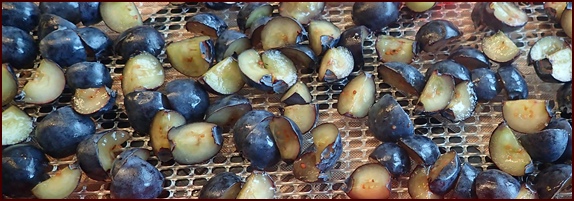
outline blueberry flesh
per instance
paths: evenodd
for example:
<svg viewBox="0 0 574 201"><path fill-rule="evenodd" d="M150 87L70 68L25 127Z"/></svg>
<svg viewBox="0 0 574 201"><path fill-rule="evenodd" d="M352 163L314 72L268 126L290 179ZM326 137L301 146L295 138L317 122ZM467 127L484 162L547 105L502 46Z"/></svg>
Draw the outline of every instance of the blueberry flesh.
<svg viewBox="0 0 574 201"><path fill-rule="evenodd" d="M2 2L2 26L13 26L21 29L27 32L29 32L36 28L39 22L40 14L40 10L37 5L32 2Z"/></svg>
<svg viewBox="0 0 574 201"><path fill-rule="evenodd" d="M479 199L513 199L517 197L519 190L521 186L518 180L507 173L496 169L490 169L479 173L475 179L475 183L474 185L478 200Z"/></svg>
<svg viewBox="0 0 574 201"><path fill-rule="evenodd" d="M76 25L69 21L59 16L52 14L42 14L40 17L38 28L38 40L42 40L45 36L52 32L56 30L63 29L77 29Z"/></svg>
<svg viewBox="0 0 574 201"><path fill-rule="evenodd" d="M32 68L37 54L38 48L32 36L24 31L18 28L9 26L2 26L2 63L8 63L15 68L19 69L28 68Z"/></svg>
<svg viewBox="0 0 574 201"><path fill-rule="evenodd" d="M402 175L408 175L411 167L410 159L407 152L399 146L397 144L388 142L384 142L376 147L374 151L369 155L369 157L378 161L381 165L385 166L390 173L395 177L398 177Z"/></svg>
<svg viewBox="0 0 574 201"><path fill-rule="evenodd" d="M136 91L128 94L124 96L124 105L128 120L133 129L140 135L145 135L149 134L150 125L151 125L153 118L157 112L163 109L169 108L169 104L166 97L162 93L155 91Z"/></svg>
<svg viewBox="0 0 574 201"><path fill-rule="evenodd" d="M377 32L391 24L397 22L399 15L399 8L396 3L390 2L357 2L353 4L352 17L354 24L359 25L363 25L375 32Z"/></svg>
<svg viewBox="0 0 574 201"><path fill-rule="evenodd" d="M385 142L397 142L401 138L414 135L414 127L407 113L403 110L401 106L392 96L387 94L380 98L370 109L368 115L368 125L370 130L378 140Z"/></svg>
<svg viewBox="0 0 574 201"><path fill-rule="evenodd" d="M113 41L102 31L96 28L92 27L84 27L76 30L77 33L81 39L85 44L87 49L88 48L92 50L87 52L90 54L88 56L96 60L99 60L109 56Z"/></svg>
<svg viewBox="0 0 574 201"><path fill-rule="evenodd" d="M96 24L102 21L102 17L100 13L100 2L78 2L79 4L79 8L81 16L81 21L84 26L88 26Z"/></svg>
<svg viewBox="0 0 574 201"><path fill-rule="evenodd" d="M103 86L107 86L108 88L112 88L113 80L111 77L109 69L105 67L102 63L96 62L79 62L67 68L65 75L66 79L66 84L72 89L80 88L81 89L94 88L98 88Z"/></svg>
<svg viewBox="0 0 574 201"><path fill-rule="evenodd" d="M490 69L486 68L477 68L473 70L472 69L471 74L472 81L474 84L474 89L478 99L480 100L489 101L494 98L498 95L502 89L498 82L497 77L495 72Z"/></svg>
<svg viewBox="0 0 574 201"><path fill-rule="evenodd" d="M90 117L81 115L77 113L69 106L65 106L57 109L44 117L36 126L34 133L36 140L45 152L47 154L55 158L63 158L75 154L79 143L95 133L96 127L94 122Z"/></svg>
<svg viewBox="0 0 574 201"><path fill-rule="evenodd" d="M157 57L161 52L165 45L165 41L163 35L156 30L152 27L148 26L137 26L128 29L120 34L114 43L114 48L117 54L121 55L123 58L125 60L142 52L147 52Z"/></svg>
<svg viewBox="0 0 574 201"><path fill-rule="evenodd" d="M201 85L197 82L192 79L176 79L178 80L173 80L165 84L159 91L166 95L169 102L171 106L173 106L174 110L178 112L185 117L187 122L195 122L202 121L207 110L209 106L209 95Z"/></svg>
<svg viewBox="0 0 574 201"><path fill-rule="evenodd" d="M2 194L9 197L15 198L32 196L31 190L38 184L47 179L50 178L47 172L51 166L49 166L49 161L42 151L42 150L30 144L16 144L2 150Z"/></svg>
<svg viewBox="0 0 574 201"><path fill-rule="evenodd" d="M58 15L59 16L75 24L78 24L81 20L81 15L78 2L40 2L39 6L40 10L43 14L45 13Z"/></svg>
<svg viewBox="0 0 574 201"><path fill-rule="evenodd" d="M63 68L65 68L79 62L87 61L87 54L83 44L80 38L75 31L68 29L63 29L54 31L44 37L40 42L39 48L42 57L53 61Z"/></svg>

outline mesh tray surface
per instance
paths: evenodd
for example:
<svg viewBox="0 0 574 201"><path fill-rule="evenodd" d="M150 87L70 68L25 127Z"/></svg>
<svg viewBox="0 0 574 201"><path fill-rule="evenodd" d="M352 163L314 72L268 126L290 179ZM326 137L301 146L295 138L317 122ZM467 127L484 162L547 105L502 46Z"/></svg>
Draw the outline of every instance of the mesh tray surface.
<svg viewBox="0 0 574 201"><path fill-rule="evenodd" d="M330 180L323 183L308 184L295 179L292 174L292 167L281 163L268 172L275 182L277 189L276 198L348 198L343 191L344 181L356 167L369 161L367 156L380 142L373 138L366 125L366 119L353 119L340 116L336 110L338 96L347 82L359 72L355 72L347 79L330 85L317 81L317 74L311 69L299 69L299 78L310 88L314 102L320 106L320 116L318 124L330 121L339 127L345 150L334 169L330 171ZM386 94L392 94L408 113L415 125L415 134L428 136L445 151L456 150L464 160L476 167L486 169L495 167L488 157L488 142L490 134L502 120L501 111L504 91L491 101L486 103L479 103L473 116L463 122L453 123L441 117L421 116L412 113L417 100L401 94L380 79L376 79L377 99ZM470 46L478 48L483 38L493 32L475 29L469 16L475 3L468 2L452 3L437 3L432 10L422 14L412 14L403 7L398 22L385 29L384 34L413 39L419 27L431 19L445 19L454 23L464 34L460 39L435 54L422 53L417 56L412 64L424 73L430 65L448 57L449 51L462 46ZM152 156L149 160L165 175L164 190L160 198L197 198L201 187L215 174L228 171L236 173L244 178L249 175L249 164L235 149L231 135L226 133L223 147L220 153L206 163L195 165L180 165L176 163L162 163ZM532 4L522 3L518 4L529 16L529 22L521 29L507 34L522 51L521 57L514 63L526 78L529 88L529 98L546 99L554 99L559 84L544 83L536 76L534 69L526 64L526 56L529 49L539 37L552 35L559 36L571 41L557 24L551 22L543 11L543 6L541 2ZM137 2L145 24L152 26L161 32L166 39L166 43L192 37L185 29L184 24L193 15L202 12L211 12L225 19L231 29L237 29L235 18L242 2L226 11L216 11L205 8L202 3L197 3ZM98 131L117 129L133 132L127 120L127 116L124 111L120 80L124 63L117 57L111 57L102 61L110 70L114 79L113 89L118 91L118 100L113 111L95 118ZM354 25L351 18L352 3L332 2L326 5L322 18L329 20L343 30ZM263 109L278 114L281 105L278 94L266 94L246 86L238 93L249 98L254 109ZM109 183L92 180L83 175L79 187L68 198L109 198ZM15 103L37 121L59 107L70 104L72 91L66 88L62 96L51 104L38 106L19 102ZM363 70L377 75L377 68L379 64L374 46L376 36L372 35L365 40L365 66ZM392 181L392 198L410 198L406 186L409 177L400 177ZM186 77L173 69L165 59L165 52L160 55L167 77L166 81ZM151 150L148 137L137 137L133 136L123 147L143 147ZM58 169L75 162L75 157L60 159L50 159L53 166L53 173ZM18 80L21 88L33 76L34 69L17 71ZM114 40L119 34L108 29L102 22L94 26L106 31ZM556 197L571 198L571 186ZM310 134L305 134L305 144L309 144ZM278 3L273 3L276 14ZM212 102L217 96L210 95ZM499 66L494 65L492 69L496 70Z"/></svg>

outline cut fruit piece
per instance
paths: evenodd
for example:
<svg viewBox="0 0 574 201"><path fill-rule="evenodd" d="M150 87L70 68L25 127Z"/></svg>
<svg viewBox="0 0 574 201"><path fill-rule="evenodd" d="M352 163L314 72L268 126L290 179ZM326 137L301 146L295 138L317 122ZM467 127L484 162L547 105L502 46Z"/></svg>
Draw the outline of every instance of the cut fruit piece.
<svg viewBox="0 0 574 201"><path fill-rule="evenodd" d="M554 106L553 102L547 100L529 99L520 100L504 101L502 109L503 117L508 126L514 130L522 133L531 134L536 133L540 131L546 127L549 123L553 115L552 109Z"/></svg>
<svg viewBox="0 0 574 201"><path fill-rule="evenodd" d="M141 18L140 12L134 2L101 2L99 8L101 16L105 24L112 30L120 33L130 28L143 25L142 16Z"/></svg>
<svg viewBox="0 0 574 201"><path fill-rule="evenodd" d="M316 55L321 55L327 50L334 47L339 41L341 34L341 32L339 28L329 21L323 20L313 20L308 24L309 38L309 43L315 54Z"/></svg>
<svg viewBox="0 0 574 201"><path fill-rule="evenodd" d="M35 197L41 199L62 199L67 197L75 190L79 183L81 178L82 172L79 167L71 167L72 165L68 167L57 172L50 178L40 183L33 188L32 191Z"/></svg>
<svg viewBox="0 0 574 201"><path fill-rule="evenodd" d="M310 92L306 85L303 82L299 81L294 85L281 97L281 101L288 105L303 104L308 104L312 101L312 97Z"/></svg>
<svg viewBox="0 0 574 201"><path fill-rule="evenodd" d="M301 42L307 37L307 33L301 24L294 19L289 17L277 16L268 21L261 31L261 40L262 46L264 50L268 50L273 48L277 48L296 44Z"/></svg>
<svg viewBox="0 0 574 201"><path fill-rule="evenodd" d="M214 123L223 128L226 129L234 125L237 121L241 117L248 112L252 110L252 106L249 100L245 96L234 94L218 99L209 106L206 112L205 121L210 123Z"/></svg>
<svg viewBox="0 0 574 201"><path fill-rule="evenodd" d="M212 158L214 156L221 150L223 143L222 128L212 123L200 122L196 122L173 128L168 133L168 138L171 144L173 157L175 161L181 164L194 164L201 163Z"/></svg>
<svg viewBox="0 0 574 201"><path fill-rule="evenodd" d="M159 87L164 83L165 79L165 75L163 69L162 63L154 56L146 52L144 52L129 59L124 67L123 72L121 84L122 88L124 94L128 94L134 91L149 90L153 90Z"/></svg>
<svg viewBox="0 0 574 201"><path fill-rule="evenodd" d="M364 60L363 43L364 45L365 39L370 35L369 30L366 26L361 25L355 26L351 28L347 28L341 35L338 45L346 47L352 54L354 59L355 67L353 70L357 70L361 69L364 65L365 61Z"/></svg>
<svg viewBox="0 0 574 201"><path fill-rule="evenodd" d="M423 91L425 84L425 78L419 70L414 67L405 63L397 62L386 62L388 63L381 64L378 68L378 73L385 83L389 84L394 87L398 90L407 94L418 96Z"/></svg>
<svg viewBox="0 0 574 201"><path fill-rule="evenodd" d="M12 145L23 141L29 137L34 127L32 118L26 113L16 106L12 105L2 112L2 146L8 145Z"/></svg>
<svg viewBox="0 0 574 201"><path fill-rule="evenodd" d="M290 59L297 67L298 68L316 68L317 62L318 64L318 59L314 52L313 51L308 45L301 44L298 44L294 45L278 48L281 52L282 53Z"/></svg>
<svg viewBox="0 0 574 201"><path fill-rule="evenodd" d="M65 77L63 72L61 68L55 63L49 60L43 59L40 64L36 71L32 76L32 80L28 81L23 88L22 93L18 96L21 96L23 101L27 103L39 104L43 104L51 102L55 100L60 96L63 91L65 87Z"/></svg>
<svg viewBox="0 0 574 201"><path fill-rule="evenodd" d="M329 49L322 58L318 73L318 79L325 82L330 83L343 79L349 76L352 71L354 67L354 60L352 54L346 47L340 46L338 47Z"/></svg>
<svg viewBox="0 0 574 201"><path fill-rule="evenodd" d="M398 142L399 146L405 150L413 161L420 165L429 166L434 165L440 155L439 147L429 138L425 136L419 135L412 135L405 137L401 138Z"/></svg>
<svg viewBox="0 0 574 201"><path fill-rule="evenodd" d="M74 110L79 113L84 115L97 114L111 110L115 103L116 99L116 92L112 90L105 86L98 88L76 89L73 96L71 105Z"/></svg>
<svg viewBox="0 0 574 201"><path fill-rule="evenodd" d="M246 35L240 32L233 30L226 30L218 37L215 43L215 55L216 61L220 61L225 58L230 57L234 55L237 55L246 50L251 48L251 42Z"/></svg>
<svg viewBox="0 0 574 201"><path fill-rule="evenodd" d="M473 83L469 81L465 81L456 85L453 97L449 104L445 110L441 111L441 115L450 120L454 122L463 121L473 115L475 109L477 104L477 96L475 92Z"/></svg>
<svg viewBox="0 0 574 201"><path fill-rule="evenodd" d="M534 166L531 158L527 152L518 141L515 136L511 129L508 127L506 123L502 122L491 135L489 143L489 153L492 160L496 165L499 169L511 175L516 176L522 176L530 173L534 171Z"/></svg>
<svg viewBox="0 0 574 201"><path fill-rule="evenodd" d="M414 169L409 178L408 183L408 192L412 199L443 199L443 197L430 191L429 184L429 168L419 165Z"/></svg>
<svg viewBox="0 0 574 201"><path fill-rule="evenodd" d="M441 155L433 165L428 175L429 181L429 187L430 191L440 195L444 195L451 190L454 186L459 174L461 168L460 167L461 162L459 157L456 151L452 150L442 155Z"/></svg>
<svg viewBox="0 0 574 201"><path fill-rule="evenodd" d="M399 38L391 36L385 35L379 35L376 42L375 46L378 57L380 61L385 62L400 62L408 64L411 63L414 57L413 46L414 41L409 39L403 38Z"/></svg>
<svg viewBox="0 0 574 201"><path fill-rule="evenodd" d="M303 137L301 132L297 126L293 121L288 118L283 116L277 117L272 117L269 123L269 129L278 148L283 161L289 164L293 163L299 156L302 151Z"/></svg>
<svg viewBox="0 0 574 201"><path fill-rule="evenodd" d="M311 130L316 123L319 117L318 112L318 108L316 104L308 104L304 105L293 105L284 107L280 109L282 115L287 117L293 121L298 126L302 133L305 133Z"/></svg>
<svg viewBox="0 0 574 201"><path fill-rule="evenodd" d="M16 95L18 90L18 85L17 81L9 64L5 63L3 64L2 65L2 106L6 105L12 101Z"/></svg>
<svg viewBox="0 0 574 201"><path fill-rule="evenodd" d="M238 62L244 81L249 85L266 92L284 93L297 82L297 72L293 62L278 50L274 49L268 50L259 55L256 50L251 49L245 51L239 55Z"/></svg>
<svg viewBox="0 0 574 201"><path fill-rule="evenodd" d="M199 78L198 82L204 86L207 90L216 94L226 95L235 93L242 89L245 83L241 76L241 72L238 64L236 60L232 57L227 57L215 65Z"/></svg>
<svg viewBox="0 0 574 201"><path fill-rule="evenodd" d="M366 117L370 108L375 102L376 90L374 79L372 74L363 72L359 75L351 80L344 88L341 93L338 99L337 108L338 113L345 116L353 118L361 118Z"/></svg>
<svg viewBox="0 0 574 201"><path fill-rule="evenodd" d="M167 59L168 59L172 66L174 68L179 72L187 76L193 77L197 77L203 75L210 68L215 56L215 50L213 42L209 36L197 36L192 38L183 40L169 44L166 48Z"/></svg>
<svg viewBox="0 0 574 201"><path fill-rule="evenodd" d="M273 12L273 8L269 3L265 2L250 2L243 6L239 11L237 15L237 24L240 30L244 32L248 29L250 28L253 23L261 18L265 17L269 17L271 16Z"/></svg>
<svg viewBox="0 0 574 201"><path fill-rule="evenodd" d="M186 122L185 118L181 114L176 111L172 110L164 109L156 113L152 121L150 129L150 141L152 149L154 153L161 162L166 162L174 158L171 152L171 146L168 137L168 133L172 128L180 126L185 124Z"/></svg>
<svg viewBox="0 0 574 201"><path fill-rule="evenodd" d="M270 199L274 198L275 193L276 189L274 182L270 176L266 173L261 171L255 171L249 176L248 176L242 188L235 199Z"/></svg>
<svg viewBox="0 0 574 201"><path fill-rule="evenodd" d="M352 199L386 199L390 197L391 193L391 184L392 178L388 170L383 166L379 164L373 163L365 164L358 167L353 172L345 182L347 186L345 193Z"/></svg>
<svg viewBox="0 0 574 201"><path fill-rule="evenodd" d="M491 36L484 38L482 42L482 50L487 57L492 60L502 65L506 65L510 64L516 60L520 55L521 51L516 45L506 34L499 30L497 33Z"/></svg>
<svg viewBox="0 0 574 201"><path fill-rule="evenodd" d="M221 35L224 31L228 29L228 26L225 21L216 15L211 13L198 13L190 18L185 25L186 30L192 34L209 36L213 39L215 39Z"/></svg>
<svg viewBox="0 0 574 201"><path fill-rule="evenodd" d="M530 49L527 61L529 65L533 65L536 73L540 79L546 82L566 82L571 81L572 55L569 45L565 41L558 37L554 36L547 36L538 40Z"/></svg>
<svg viewBox="0 0 574 201"><path fill-rule="evenodd" d="M420 96L419 101L415 110L420 113L424 112L429 113L436 112L442 110L448 106L454 94L455 88L455 82L452 76L440 74L436 71L434 71L429 78Z"/></svg>

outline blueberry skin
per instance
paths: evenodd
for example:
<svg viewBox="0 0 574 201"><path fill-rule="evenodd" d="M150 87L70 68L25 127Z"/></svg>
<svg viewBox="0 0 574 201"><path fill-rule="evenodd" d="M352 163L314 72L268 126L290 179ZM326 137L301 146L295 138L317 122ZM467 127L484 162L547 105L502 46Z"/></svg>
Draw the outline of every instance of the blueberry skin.
<svg viewBox="0 0 574 201"><path fill-rule="evenodd" d="M125 111L128 117L128 120L133 129L140 135L145 135L149 134L150 125L151 125L153 118L157 112L163 109L169 109L169 104L166 97L162 93L155 91L136 91L128 94L124 96L124 103Z"/></svg>
<svg viewBox="0 0 574 201"><path fill-rule="evenodd" d="M230 172L223 172L218 174L213 177L204 185L199 194L199 199L213 199L224 198L225 195L230 189L238 184L240 185L243 183L240 177L234 173ZM230 196L236 196L235 194ZM235 188L241 188L240 187Z"/></svg>
<svg viewBox="0 0 574 201"><path fill-rule="evenodd" d="M100 7L99 9L100 2L78 2L79 4L80 15L81 21L84 26L88 26L96 24L102 21L102 17L100 13Z"/></svg>
<svg viewBox="0 0 574 201"><path fill-rule="evenodd" d="M40 2L39 7L41 12L44 13L54 14L59 16L75 24L78 24L81 20L81 14L78 2Z"/></svg>
<svg viewBox="0 0 574 201"><path fill-rule="evenodd" d="M507 66L498 68L498 77L502 83L503 86L506 91L508 100L512 100L524 99L528 98L529 90L528 92L528 87L523 75L513 66Z"/></svg>
<svg viewBox="0 0 574 201"><path fill-rule="evenodd" d="M30 32L38 26L40 15L40 11L39 7L35 4L31 2L2 2L2 26L13 26L21 29L27 32Z"/></svg>
<svg viewBox="0 0 574 201"><path fill-rule="evenodd" d="M272 167L280 162L281 158L279 150L270 131L269 126L270 118L268 118L256 125L251 132L247 135L243 141L242 149L241 151L244 157L250 161L251 165L254 169L261 170L265 170Z"/></svg>
<svg viewBox="0 0 574 201"><path fill-rule="evenodd" d="M509 174L497 169L490 169L479 173L475 179L475 183L474 185L478 200L479 199L512 199L516 198L519 192L520 186L520 182Z"/></svg>
<svg viewBox="0 0 574 201"><path fill-rule="evenodd" d="M468 163L464 161L461 165L459 174L458 179L453 190L455 198L460 199L466 199L477 198L476 193L474 188L473 187L475 178L480 172L480 170L474 167Z"/></svg>
<svg viewBox="0 0 574 201"><path fill-rule="evenodd" d="M2 194L6 196L14 198L23 197L28 197L32 196L31 190L38 184L51 177L46 173L50 170L49 161L42 151L42 150L30 144L16 144L2 150Z"/></svg>
<svg viewBox="0 0 574 201"><path fill-rule="evenodd" d="M104 32L97 28L93 27L84 27L76 30L77 33L83 42L86 44L87 48L91 49L91 55L87 55L97 60L104 58L110 55L113 42Z"/></svg>
<svg viewBox="0 0 574 201"><path fill-rule="evenodd" d="M66 80L66 84L73 90L78 88L82 89L93 88L98 88L103 86L107 86L108 88L112 88L113 80L110 74L109 69L105 67L102 63L96 62L79 62L68 67L65 74Z"/></svg>
<svg viewBox="0 0 574 201"><path fill-rule="evenodd" d="M467 81L471 79L471 74L469 70L464 66L458 63L453 60L447 59L448 60L443 60L438 62L434 64L426 71L425 76L425 80L428 80L431 75L435 70L439 72L437 73L443 74L447 74L452 76L457 79L457 84L459 80L460 81Z"/></svg>
<svg viewBox="0 0 574 201"><path fill-rule="evenodd" d="M242 117L237 120L233 128L233 136L235 145L237 150L242 150L244 141L246 137L255 127L258 124L267 118L275 115L270 112L263 110L252 110L243 115Z"/></svg>
<svg viewBox="0 0 574 201"><path fill-rule="evenodd" d="M9 63L13 67L19 69L33 68L35 59L36 59L38 48L32 36L28 33L18 28L9 26L2 26L2 63Z"/></svg>
<svg viewBox="0 0 574 201"><path fill-rule="evenodd" d="M474 89L478 99L480 100L489 101L494 98L498 95L502 89L498 82L497 77L495 72L490 69L486 68L478 68L471 71L471 78L474 85Z"/></svg>
<svg viewBox="0 0 574 201"><path fill-rule="evenodd" d="M567 145L565 150L561 157L556 161L554 162L556 163L560 163L564 162L568 160L572 160L572 131L571 120L563 119L564 118L559 118L557 119L553 119L546 128L547 129L562 129L566 131L568 135Z"/></svg>
<svg viewBox="0 0 574 201"><path fill-rule="evenodd" d="M572 166L565 164L556 164L542 170L535 178L534 181L534 190L539 194L539 198L544 199L550 199L557 193L560 188L564 186L567 180L572 177Z"/></svg>
<svg viewBox="0 0 574 201"><path fill-rule="evenodd" d="M69 106L65 106L57 109L44 117L37 125L34 131L34 136L39 145L40 145L46 154L55 158L63 158L75 154L78 146L84 139L88 138L92 135L95 134L96 126L94 122L90 117L81 115L77 113Z"/></svg>
<svg viewBox="0 0 574 201"><path fill-rule="evenodd" d="M121 33L115 41L114 46L115 53L123 57L124 60L126 60L133 56L145 51L157 57L161 52L165 46L165 41L163 35L156 30L152 27L146 26L137 26L129 29Z"/></svg>
<svg viewBox="0 0 574 201"><path fill-rule="evenodd" d="M387 94L382 97L369 109L368 118L368 122L369 129L378 140L385 142L397 142L401 138L415 135L414 134L414 127L407 113L403 110L401 106L391 95Z"/></svg>
<svg viewBox="0 0 574 201"><path fill-rule="evenodd" d="M44 38L40 42L39 48L42 57L53 61L63 68L65 68L79 62L87 61L87 54L83 44L80 38L75 31L68 29L64 29L62 30L57 30L49 34Z"/></svg>
<svg viewBox="0 0 574 201"><path fill-rule="evenodd" d="M547 163L553 162L559 159L565 151L568 143L568 132L563 129L545 129L535 134L527 135L520 136L519 140L522 145L533 160L542 162Z"/></svg>
<svg viewBox="0 0 574 201"><path fill-rule="evenodd" d="M110 187L110 193L112 198L117 199L150 199L157 198L163 190L164 175L156 168L145 160L136 156L127 158L124 164L119 169L113 177Z"/></svg>
<svg viewBox="0 0 574 201"><path fill-rule="evenodd" d="M215 10L224 10L232 7L232 6L236 4L232 2L205 2L205 6L208 8Z"/></svg>
<svg viewBox="0 0 574 201"><path fill-rule="evenodd" d="M76 25L69 21L59 16L52 14L42 14L40 17L38 28L38 40L42 40L45 36L56 30L63 29L73 29L71 30L77 29Z"/></svg>
<svg viewBox="0 0 574 201"><path fill-rule="evenodd" d="M78 162L83 172L90 178L99 181L104 181L109 178L108 174L103 168L100 163L98 154L98 142L107 132L96 133L96 134L92 135L81 142L80 143L77 148L77 154L76 154Z"/></svg>
<svg viewBox="0 0 574 201"><path fill-rule="evenodd" d="M380 30L397 21L400 13L399 8L396 3L392 2L355 2L353 6L352 13L352 19L355 25L364 25L371 30L375 32L379 32Z"/></svg>
<svg viewBox="0 0 574 201"><path fill-rule="evenodd" d="M388 142L384 142L376 147L373 151L369 156L369 157L378 161L381 165L385 166L390 173L395 177L399 177L399 176L408 174L411 167L410 159L407 152L395 143Z"/></svg>
<svg viewBox="0 0 574 201"><path fill-rule="evenodd" d="M202 121L209 106L209 95L201 85L197 82L192 79L178 79L167 82L159 91L166 95L169 102L172 107L178 112L183 115L188 123Z"/></svg>

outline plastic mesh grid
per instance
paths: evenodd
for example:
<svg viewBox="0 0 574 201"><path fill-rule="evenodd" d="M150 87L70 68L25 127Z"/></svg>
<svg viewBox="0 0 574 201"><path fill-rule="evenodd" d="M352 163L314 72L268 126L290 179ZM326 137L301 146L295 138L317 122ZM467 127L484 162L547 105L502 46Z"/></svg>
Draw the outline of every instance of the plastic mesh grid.
<svg viewBox="0 0 574 201"><path fill-rule="evenodd" d="M337 98L348 80L359 73L355 71L348 79L330 85L317 81L317 74L312 69L299 69L299 78L310 88L314 102L320 109L320 116L318 124L330 121L339 127L344 147L344 152L334 169L330 171L331 179L323 183L309 184L296 180L292 174L292 167L281 163L268 172L275 182L277 189L276 198L348 198L343 191L344 181L356 167L368 162L368 155L380 142L372 137L366 125L366 119L353 119L340 116L336 110ZM502 120L501 111L501 103L504 98L504 91L490 102L479 103L473 116L463 122L453 123L440 117L414 115L413 111L416 100L399 93L379 78L375 80L378 94L377 99L385 94L392 94L408 113L415 125L415 133L427 136L445 150L456 150L464 160L484 169L493 167L493 163L489 160L487 147L490 134ZM432 10L422 14L413 14L402 8L398 22L390 26L383 33L389 35L413 39L419 27L430 20L437 19L445 19L454 23L464 34L458 42L452 43L442 50L434 54L423 53L418 55L412 65L424 72L432 64L448 57L449 51L465 45L479 48L483 37L491 33L473 28L470 16L474 3L467 2L453 3L446 2L437 4ZM249 175L248 163L235 149L231 135L226 133L223 147L220 153L206 163L197 165L180 165L176 163L160 163L154 156L149 159L165 176L163 198L197 198L200 189L214 174L227 171L236 173L244 178ZM510 37L522 51L521 57L514 63L526 78L529 88L529 98L554 99L559 84L543 83L536 75L532 67L526 65L526 56L529 49L539 37L554 35L569 39L558 25L550 21L543 11L542 2L531 4L523 3L519 6L529 15L529 22L522 29L509 33ZM202 12L211 12L225 19L231 29L237 29L235 18L242 3L225 11L215 11L206 8L200 3L171 4L166 2L154 3L136 3L145 20L144 24L153 26L163 34L167 43L191 37L190 33L185 30L184 23L194 14ZM102 115L96 118L98 131L117 129L133 132L127 120L123 105L123 96L120 85L120 77L125 63L116 56L102 61L110 70L114 79L113 89L118 91L118 99L113 111ZM352 3L331 2L326 4L322 18L329 20L343 30L354 25L351 18ZM254 109L263 109L278 114L281 105L278 94L265 94L246 86L238 93L249 98ZM79 186L69 198L109 198L109 183L93 181L84 175ZM21 103L15 103L37 121L55 109L70 103L72 92L66 88L61 97L52 103L40 106ZM376 77L379 64L374 46L376 36L372 35L365 40L365 66L362 70L372 72ZM402 177L392 181L392 198L409 198L406 186L408 178ZM169 62L164 62L165 54L159 56L167 76L166 81L186 77L170 67ZM148 145L149 137L133 137L123 147L142 147L152 150ZM76 161L75 156L63 159L51 159L54 171ZM22 70L17 72L21 88L31 77L34 70ZM118 36L102 23L95 26L105 31L114 39ZM571 197L571 189L560 196ZM278 3L273 3L276 14ZM307 142L311 135L305 134ZM210 94L212 101L217 97ZM495 64L493 70L498 68Z"/></svg>

